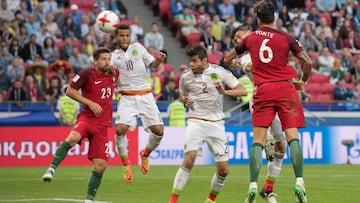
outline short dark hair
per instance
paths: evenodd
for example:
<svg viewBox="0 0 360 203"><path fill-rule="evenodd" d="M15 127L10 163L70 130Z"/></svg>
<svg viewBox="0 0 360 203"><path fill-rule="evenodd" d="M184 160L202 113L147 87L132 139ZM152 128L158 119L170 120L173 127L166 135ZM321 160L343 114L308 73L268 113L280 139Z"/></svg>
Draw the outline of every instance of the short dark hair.
<svg viewBox="0 0 360 203"><path fill-rule="evenodd" d="M105 53L110 53L111 55L111 50L108 48L104 47L100 47L98 48L93 52L93 56L94 60L97 60L99 58L100 54Z"/></svg>
<svg viewBox="0 0 360 203"><path fill-rule="evenodd" d="M199 59L202 59L207 58L207 51L204 46L198 45L196 45L187 50L187 54L189 58L190 57L198 56Z"/></svg>
<svg viewBox="0 0 360 203"><path fill-rule="evenodd" d="M115 31L115 36L118 35L120 30L127 30L131 31L129 25L124 24L120 24Z"/></svg>
<svg viewBox="0 0 360 203"><path fill-rule="evenodd" d="M257 16L261 21L262 22L266 24L270 24L274 22L275 19L274 14L275 10L274 5L268 2L263 2L261 3L255 7L255 12L257 15Z"/></svg>
<svg viewBox="0 0 360 203"><path fill-rule="evenodd" d="M232 32L231 35L231 39L234 39L235 35L238 31L245 31L243 32L247 31L251 31L250 30L248 26L240 26L236 27Z"/></svg>

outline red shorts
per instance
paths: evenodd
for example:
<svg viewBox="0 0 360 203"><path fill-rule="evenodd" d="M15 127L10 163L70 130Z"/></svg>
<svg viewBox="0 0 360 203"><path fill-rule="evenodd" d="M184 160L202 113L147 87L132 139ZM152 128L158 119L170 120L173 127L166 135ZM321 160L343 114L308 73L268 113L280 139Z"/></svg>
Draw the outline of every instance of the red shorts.
<svg viewBox="0 0 360 203"><path fill-rule="evenodd" d="M97 125L97 124L86 121L81 121L81 120L77 122L77 124L71 129L73 130L79 133L80 133L81 137L82 137L80 142L85 138L87 137L89 141L89 144L88 159L92 160L94 158L98 158L103 159L107 161L109 156L108 151L108 138L107 133L108 127L103 125Z"/></svg>
<svg viewBox="0 0 360 203"><path fill-rule="evenodd" d="M263 83L257 88L256 93L253 98L253 106L252 121L254 127L270 127L275 116L276 112L278 113L283 129L304 127L304 114L299 95L292 84L285 81L275 82Z"/></svg>

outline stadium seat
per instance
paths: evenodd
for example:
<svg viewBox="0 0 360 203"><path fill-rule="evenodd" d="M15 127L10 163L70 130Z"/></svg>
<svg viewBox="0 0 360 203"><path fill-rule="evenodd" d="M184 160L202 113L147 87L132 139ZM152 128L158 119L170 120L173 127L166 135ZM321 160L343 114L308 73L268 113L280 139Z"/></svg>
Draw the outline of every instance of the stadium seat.
<svg viewBox="0 0 360 203"><path fill-rule="evenodd" d="M133 24L133 21L129 19L123 19L123 21L122 19L120 23L123 24L128 25L129 26Z"/></svg>
<svg viewBox="0 0 360 203"><path fill-rule="evenodd" d="M310 94L320 94L322 91L322 85L318 83L310 83L305 86L305 91Z"/></svg>
<svg viewBox="0 0 360 203"><path fill-rule="evenodd" d="M200 32L191 32L193 33L189 33L187 37L187 40L188 44L187 44L189 48L195 45L199 44L200 40L201 34Z"/></svg>
<svg viewBox="0 0 360 203"><path fill-rule="evenodd" d="M322 85L322 93L327 94L333 94L333 90L336 86L335 84L325 83L323 84Z"/></svg>
<svg viewBox="0 0 360 203"><path fill-rule="evenodd" d="M219 64L220 60L224 57L223 56L214 52L213 52L209 54L208 57L208 62L214 64Z"/></svg>
<svg viewBox="0 0 360 203"><path fill-rule="evenodd" d="M333 94L319 94L317 95L316 96L316 101L321 104L329 104L333 103Z"/></svg>
<svg viewBox="0 0 360 203"><path fill-rule="evenodd" d="M311 75L309 79L309 83L329 83L329 76L319 73L317 73L312 75Z"/></svg>
<svg viewBox="0 0 360 203"><path fill-rule="evenodd" d="M168 63L163 63L162 65L164 66L164 70L168 73L170 74L174 69L172 64Z"/></svg>
<svg viewBox="0 0 360 203"><path fill-rule="evenodd" d="M345 86L350 89L353 90L355 90L355 86L351 83L346 83Z"/></svg>

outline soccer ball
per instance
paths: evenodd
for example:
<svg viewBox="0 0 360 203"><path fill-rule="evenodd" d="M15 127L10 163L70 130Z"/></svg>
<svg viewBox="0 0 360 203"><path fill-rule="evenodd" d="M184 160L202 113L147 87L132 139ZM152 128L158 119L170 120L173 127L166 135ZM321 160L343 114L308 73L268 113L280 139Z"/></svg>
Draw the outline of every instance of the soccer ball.
<svg viewBox="0 0 360 203"><path fill-rule="evenodd" d="M108 10L104 10L106 11L103 11L97 15L96 22L97 25L100 30L106 33L109 33L115 30L120 24L120 20L117 14L112 11Z"/></svg>

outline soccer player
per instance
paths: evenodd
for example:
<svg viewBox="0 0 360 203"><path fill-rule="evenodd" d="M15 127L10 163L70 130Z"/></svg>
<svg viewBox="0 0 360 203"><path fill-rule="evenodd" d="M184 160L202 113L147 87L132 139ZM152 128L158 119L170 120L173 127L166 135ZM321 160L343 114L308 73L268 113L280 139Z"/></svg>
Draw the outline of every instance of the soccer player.
<svg viewBox="0 0 360 203"><path fill-rule="evenodd" d="M267 166L268 172L263 188L260 192L260 196L268 202L271 203L275 203L277 202L276 198L277 194L273 193L273 189L275 182L279 175L281 170L283 159L286 149L285 140L285 136L282 130L281 123L277 113L269 129L266 142L265 147L266 156L268 161ZM244 54L239 59L235 59L233 64L231 64L235 66L232 68L237 68L241 65L244 72L252 79L252 75L249 69L251 68L251 58L249 53ZM240 26L233 31L232 35L232 39L238 44L247 36L252 32L246 27L242 27ZM250 110L252 113L252 99L250 102Z"/></svg>
<svg viewBox="0 0 360 203"><path fill-rule="evenodd" d="M213 155L216 163L216 171L212 177L211 184L211 190L205 202L210 203L214 203L218 193L222 190L228 171L228 157L227 142L225 132L223 107L222 105L223 95L236 96L244 96L248 94L245 89L231 73L220 66L208 63L207 51L202 45L197 45L188 50L187 54L189 58L191 69L181 75L180 82L180 99L184 104L186 108L189 108L186 134L184 146L185 156L182 164L179 168L176 174L170 199L170 203L176 203L188 179L190 172L194 165L198 151L202 149L203 144L206 142ZM224 90L224 85L230 88L229 90Z"/></svg>
<svg viewBox="0 0 360 203"><path fill-rule="evenodd" d="M95 50L93 54L94 60L94 65L78 73L73 79L66 91L66 95L79 102L84 106L78 117L76 124L72 129L66 139L57 149L50 166L42 177L45 182L50 182L53 178L55 170L64 159L69 151L75 144L80 143L84 138L88 138L89 142L89 147L88 158L93 162L93 170L89 178L88 187L85 203L92 203L101 182L103 174L106 168L106 163L108 159L108 144L107 129L112 126L112 98L115 84L118 80L119 74L118 70L110 66L111 50L107 48L102 47ZM81 89L82 94L77 90Z"/></svg>
<svg viewBox="0 0 360 203"><path fill-rule="evenodd" d="M257 183L262 161L262 150L266 141L267 130L273 121L277 112L290 149L290 156L296 177L294 190L297 201L303 203L307 202L303 177L303 157L298 135L298 127L304 127L304 115L299 96L297 92L303 89L305 83L308 79L311 71L312 61L295 38L284 32L273 28L274 16L274 8L271 3L263 2L255 7L259 29L253 32L225 56L224 62L230 65L236 56L248 51L251 55L253 79L254 83L257 88L256 94L253 98L253 112L252 116L254 137L250 155L250 182L249 189L245 202L255 202L258 191ZM303 75L300 81L294 79L296 74L292 67L287 65L289 50L302 62Z"/></svg>
<svg viewBox="0 0 360 203"><path fill-rule="evenodd" d="M159 145L163 135L164 125L159 110L157 106L149 83L147 79L148 76L147 67L155 68L166 59L166 54L162 52L159 53L156 59L138 42L130 43L130 37L131 35L129 26L125 25L120 25L115 31L115 36L119 48L112 52L112 63L120 72L120 80L119 89L121 93L121 97L118 106L115 120L116 128L116 137L117 148L123 164L123 177L126 182L132 182L133 178L130 162L128 156L128 142L126 134L129 129L134 130L137 124L137 117L140 116L144 127L150 134L148 143L145 148L141 150L139 154L141 159L141 170L144 174L148 174L150 169L149 164L148 157L153 150Z"/></svg>

